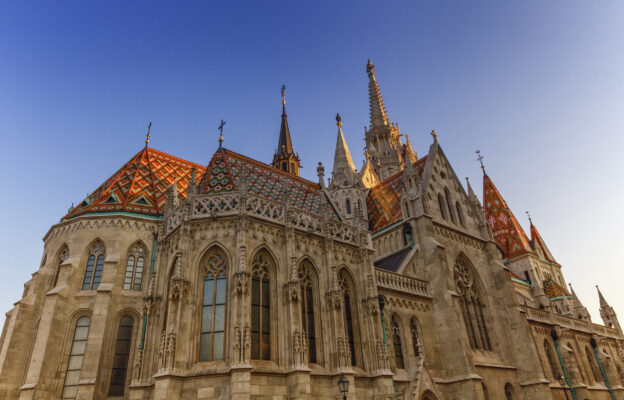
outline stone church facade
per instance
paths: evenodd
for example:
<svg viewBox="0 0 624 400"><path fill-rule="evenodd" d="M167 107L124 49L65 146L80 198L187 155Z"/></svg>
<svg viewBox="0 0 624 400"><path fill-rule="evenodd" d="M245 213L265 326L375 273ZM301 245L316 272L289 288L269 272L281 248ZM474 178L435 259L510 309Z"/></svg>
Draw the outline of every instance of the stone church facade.
<svg viewBox="0 0 624 400"><path fill-rule="evenodd" d="M374 64L367 63L371 121L365 132L365 162L359 171L355 168L337 115L337 138L331 179L326 179L324 167L318 163L318 183L299 178L300 158L293 148L284 99L279 140L271 166L224 148L221 142L208 165L194 164L147 146L47 231L41 265L25 285L24 295L7 314L0 342L0 398L10 399L339 399L338 378L343 376L350 382L347 399L493 399L557 400L562 399L624 399L624 337L615 312L599 292L603 325L595 324L571 287L568 291L561 269L531 220L530 240L484 168L482 203L469 184L460 182L435 135L427 154L419 158L408 139L388 117L376 78Z"/></svg>

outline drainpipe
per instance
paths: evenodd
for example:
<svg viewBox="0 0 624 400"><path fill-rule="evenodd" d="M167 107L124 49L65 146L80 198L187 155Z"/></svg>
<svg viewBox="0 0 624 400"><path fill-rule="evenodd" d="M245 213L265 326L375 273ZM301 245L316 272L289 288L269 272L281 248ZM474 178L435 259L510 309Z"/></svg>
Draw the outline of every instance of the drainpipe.
<svg viewBox="0 0 624 400"><path fill-rule="evenodd" d="M572 396L574 400L577 400L576 394L574 389L570 381L560 352L558 340L558 335L555 329L551 329L551 335L554 341L555 346L559 361L564 374L565 380L570 390Z"/></svg>
<svg viewBox="0 0 624 400"><path fill-rule="evenodd" d="M156 256L157 240L158 235L155 231L153 238L152 255L150 265L150 271L148 279L148 289L151 282L153 274ZM146 332L146 327L148 318L146 313L143 318L143 324L142 329L140 349L143 349L144 347Z"/></svg>
<svg viewBox="0 0 624 400"><path fill-rule="evenodd" d="M378 299L380 308L380 313L382 329L384 345L384 347L387 352L387 343L385 326L384 317L384 313L385 299L383 295L378 295ZM394 376L392 376L393 392L394 400L396 400L396 387L395 385Z"/></svg>
<svg viewBox="0 0 624 400"><path fill-rule="evenodd" d="M591 337L590 342L591 346L592 345L596 359L602 375L604 382L610 393L612 400L616 400L616 399L612 390L610 386L605 372L602 365L600 358L598 354L597 343L595 339Z"/></svg>

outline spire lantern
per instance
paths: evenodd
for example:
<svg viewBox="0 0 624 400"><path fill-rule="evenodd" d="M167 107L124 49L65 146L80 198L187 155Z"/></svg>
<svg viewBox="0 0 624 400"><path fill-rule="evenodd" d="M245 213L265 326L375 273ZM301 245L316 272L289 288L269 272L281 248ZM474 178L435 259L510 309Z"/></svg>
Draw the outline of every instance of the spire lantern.
<svg viewBox="0 0 624 400"><path fill-rule="evenodd" d="M283 171L299 176L300 162L298 154L293 149L285 108L285 85L281 85L282 109L281 124L278 145L273 158L272 166Z"/></svg>

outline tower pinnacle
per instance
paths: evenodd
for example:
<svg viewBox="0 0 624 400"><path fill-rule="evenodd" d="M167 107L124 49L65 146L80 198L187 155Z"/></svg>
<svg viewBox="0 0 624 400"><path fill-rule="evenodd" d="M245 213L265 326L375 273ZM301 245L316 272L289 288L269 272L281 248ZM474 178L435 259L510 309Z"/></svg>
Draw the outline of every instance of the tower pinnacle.
<svg viewBox="0 0 624 400"><path fill-rule="evenodd" d="M278 145L273 158L272 166L281 170L299 176L300 161L298 155L294 151L292 144L285 108L285 84L281 86L282 107L281 124Z"/></svg>
<svg viewBox="0 0 624 400"><path fill-rule="evenodd" d="M385 126L389 125L387 112L385 108L379 86L376 80L375 73L375 66L369 59L366 67L369 80L369 93L370 115L371 128L375 126Z"/></svg>

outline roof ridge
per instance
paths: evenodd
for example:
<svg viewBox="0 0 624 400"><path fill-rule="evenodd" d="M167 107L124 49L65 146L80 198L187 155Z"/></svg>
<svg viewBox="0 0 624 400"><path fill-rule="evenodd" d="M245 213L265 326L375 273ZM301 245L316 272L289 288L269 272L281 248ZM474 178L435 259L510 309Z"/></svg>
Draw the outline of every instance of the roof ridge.
<svg viewBox="0 0 624 400"><path fill-rule="evenodd" d="M148 153L147 148L145 148L142 153L143 153L140 158L131 183L130 183L128 191L128 195L124 201L123 206L124 207L127 205L129 200L131 196L130 195L136 181L138 174L139 176L139 171L142 165L142 162L144 158L147 154Z"/></svg>
<svg viewBox="0 0 624 400"><path fill-rule="evenodd" d="M206 168L206 166L181 158L159 150L153 149L155 148L148 147L147 150L162 155L167 156L179 161L186 162L192 164L197 167L204 168Z"/></svg>

